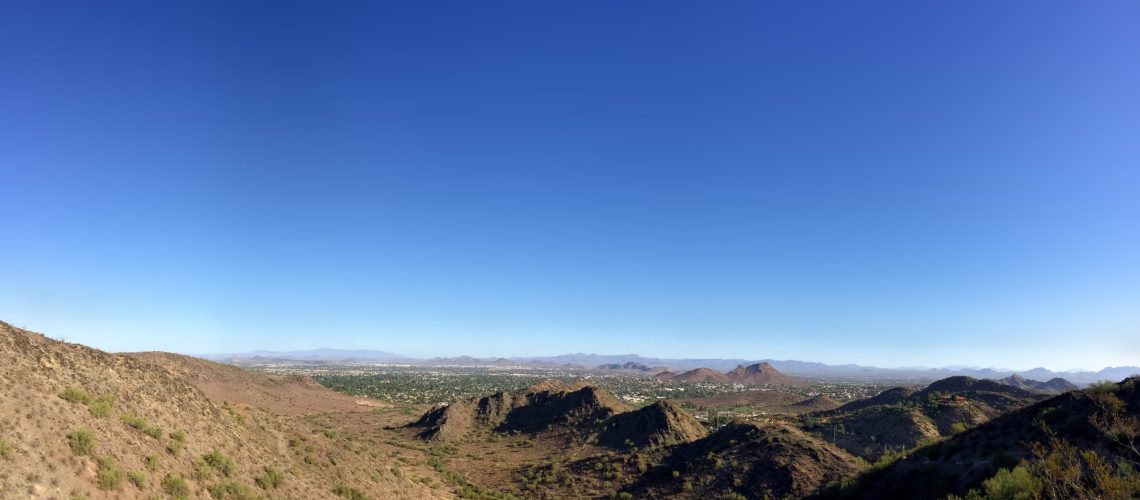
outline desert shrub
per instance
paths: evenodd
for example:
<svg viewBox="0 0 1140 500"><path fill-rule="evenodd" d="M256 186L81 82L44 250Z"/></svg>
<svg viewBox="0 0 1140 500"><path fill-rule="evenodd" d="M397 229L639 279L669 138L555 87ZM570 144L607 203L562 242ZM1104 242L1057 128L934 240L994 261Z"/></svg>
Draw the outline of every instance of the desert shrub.
<svg viewBox="0 0 1140 500"><path fill-rule="evenodd" d="M369 500L368 496L362 492L354 488L349 487L343 484L336 484L332 490L334 494L352 500Z"/></svg>
<svg viewBox="0 0 1140 500"><path fill-rule="evenodd" d="M197 459L192 462L193 474L194 479L201 480L209 478L213 476L213 470L211 466L202 459Z"/></svg>
<svg viewBox="0 0 1140 500"><path fill-rule="evenodd" d="M1087 392L1091 394L1110 394L1114 393L1119 389L1118 385L1110 381L1102 381L1091 385L1087 388Z"/></svg>
<svg viewBox="0 0 1140 500"><path fill-rule="evenodd" d="M146 420L133 414L129 413L125 413L120 416L120 420L126 425L130 427L134 428L138 430L142 430L148 427Z"/></svg>
<svg viewBox="0 0 1140 500"><path fill-rule="evenodd" d="M140 489L145 488L147 483L146 475L140 471L131 471L127 473L127 479L135 486Z"/></svg>
<svg viewBox="0 0 1140 500"><path fill-rule="evenodd" d="M101 395L96 398L90 403L89 408L90 413L95 417L100 418L104 418L110 416L113 410L115 399L114 395Z"/></svg>
<svg viewBox="0 0 1140 500"><path fill-rule="evenodd" d="M967 430L967 425L962 422L956 422L951 425L950 430L952 434L958 434Z"/></svg>
<svg viewBox="0 0 1140 500"><path fill-rule="evenodd" d="M93 431L87 428L83 428L72 432L69 436L69 445L74 454L82 456L92 454L96 446L96 440Z"/></svg>
<svg viewBox="0 0 1140 500"><path fill-rule="evenodd" d="M266 466L263 474L255 479L255 483L260 487L267 490L276 488L282 485L285 481L284 475L273 467Z"/></svg>
<svg viewBox="0 0 1140 500"><path fill-rule="evenodd" d="M230 480L225 481L209 486L207 490L211 497L217 499L223 499L230 498L238 500L252 500L258 498L254 490L247 485Z"/></svg>
<svg viewBox="0 0 1140 500"><path fill-rule="evenodd" d="M188 498L190 491L189 485L181 475L168 475L162 482L163 491L175 499L183 499Z"/></svg>
<svg viewBox="0 0 1140 500"><path fill-rule="evenodd" d="M66 386L58 395L59 397L65 400L73 403L78 402L85 404L91 403L92 396L84 390L71 386Z"/></svg>
<svg viewBox="0 0 1140 500"><path fill-rule="evenodd" d="M966 500L1024 500L1040 498L1043 486L1040 480L1024 467L1019 465L1011 469L1002 468L990 478L983 482L981 490L976 489L970 490L966 496Z"/></svg>
<svg viewBox="0 0 1140 500"><path fill-rule="evenodd" d="M10 460L12 457L12 449L9 443L4 440L0 439L0 457L6 460Z"/></svg>
<svg viewBox="0 0 1140 500"><path fill-rule="evenodd" d="M145 464L148 469L153 471L158 469L161 463L161 458L157 455L150 455L145 458Z"/></svg>
<svg viewBox="0 0 1140 500"><path fill-rule="evenodd" d="M215 449L210 453L202 456L203 461L213 469L228 477L232 474L235 468L235 464L232 459L226 456L219 449Z"/></svg>
<svg viewBox="0 0 1140 500"><path fill-rule="evenodd" d="M128 413L125 413L120 416L120 420L126 425L138 430L155 439L162 439L163 431L159 428L150 426L146 420L136 415Z"/></svg>
<svg viewBox="0 0 1140 500"><path fill-rule="evenodd" d="M103 490L119 490L125 477L124 471L118 465L112 457L102 457L97 460L97 466L96 477L99 488Z"/></svg>
<svg viewBox="0 0 1140 500"><path fill-rule="evenodd" d="M167 452L173 455L177 455L184 447L186 439L186 434L183 430L178 430L170 433L171 442L166 447Z"/></svg>

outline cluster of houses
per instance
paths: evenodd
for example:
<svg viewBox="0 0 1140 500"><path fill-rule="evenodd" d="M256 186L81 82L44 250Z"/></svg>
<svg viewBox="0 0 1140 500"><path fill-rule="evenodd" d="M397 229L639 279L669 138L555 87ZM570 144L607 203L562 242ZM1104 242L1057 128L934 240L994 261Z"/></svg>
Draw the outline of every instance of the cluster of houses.
<svg viewBox="0 0 1140 500"><path fill-rule="evenodd" d="M940 396L939 403L944 404L962 405L967 403L967 399L965 396L958 394L945 394Z"/></svg>

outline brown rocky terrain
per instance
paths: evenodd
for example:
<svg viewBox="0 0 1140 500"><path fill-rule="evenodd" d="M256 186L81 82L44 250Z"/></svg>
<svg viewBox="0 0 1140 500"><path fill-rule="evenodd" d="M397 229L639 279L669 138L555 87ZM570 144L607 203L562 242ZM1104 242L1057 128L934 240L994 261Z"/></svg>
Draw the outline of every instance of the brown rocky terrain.
<svg viewBox="0 0 1140 500"><path fill-rule="evenodd" d="M450 497L450 493L411 480L407 474L438 477L430 466L400 467L382 447L367 446L363 440L339 435L314 423L236 403L213 400L178 372L131 356L112 354L79 345L61 342L0 322L0 491L5 498L79 498L208 497L338 498L333 489L375 498L417 497ZM315 410L316 403L308 401L301 405Z"/></svg>

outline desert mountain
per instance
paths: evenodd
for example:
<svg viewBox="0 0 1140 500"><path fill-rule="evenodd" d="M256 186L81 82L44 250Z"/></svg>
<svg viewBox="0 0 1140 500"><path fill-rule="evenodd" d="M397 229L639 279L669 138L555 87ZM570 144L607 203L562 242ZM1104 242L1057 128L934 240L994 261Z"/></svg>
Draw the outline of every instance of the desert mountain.
<svg viewBox="0 0 1140 500"><path fill-rule="evenodd" d="M176 369L168 369L139 358L155 358L155 354L137 357L107 353L80 345L61 342L0 322L0 447L3 451L0 490L4 497L45 498L133 498L157 496L255 498L264 495L280 498L335 498L334 485L349 483L362 495L381 497L438 497L443 493L390 473L374 476L364 470L388 470L392 465L385 460L362 467L363 457L345 448L344 444L322 435L307 422L234 403L212 400ZM323 464L310 463L316 454L326 458ZM294 441L307 447L308 452L289 446ZM179 358L169 358L173 365L185 362Z"/></svg>
<svg viewBox="0 0 1140 500"><path fill-rule="evenodd" d="M617 363L603 364L598 366L597 369L604 370L623 370L640 371L644 372L653 370L653 368L641 363L633 362L626 362L624 363Z"/></svg>
<svg viewBox="0 0 1140 500"><path fill-rule="evenodd" d="M806 382L797 378L783 374L766 362L746 366L740 365L726 373L720 373L708 368L699 368L675 375L667 371L656 374L655 378L692 383L734 383L748 385L763 385L767 384L780 385L807 386Z"/></svg>
<svg viewBox="0 0 1140 500"><path fill-rule="evenodd" d="M725 374L706 368L698 368L676 375L672 380L693 383L729 383L729 379Z"/></svg>
<svg viewBox="0 0 1140 500"><path fill-rule="evenodd" d="M1079 389L1077 386L1062 378L1058 377L1042 382L1026 379L1017 374L1014 374L1008 377L995 380L1002 384L1020 388L1025 390L1050 394L1059 394L1073 390Z"/></svg>
<svg viewBox="0 0 1140 500"><path fill-rule="evenodd" d="M805 386L808 384L800 379L783 374L766 362L745 366L739 366L725 374L730 382L739 383L747 385L762 385L767 384L782 385Z"/></svg>

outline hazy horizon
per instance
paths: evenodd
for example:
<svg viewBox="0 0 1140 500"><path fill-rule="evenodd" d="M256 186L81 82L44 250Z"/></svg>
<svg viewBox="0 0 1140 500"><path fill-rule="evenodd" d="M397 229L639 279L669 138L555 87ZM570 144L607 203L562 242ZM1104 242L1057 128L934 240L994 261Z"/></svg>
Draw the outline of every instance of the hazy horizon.
<svg viewBox="0 0 1140 500"><path fill-rule="evenodd" d="M1111 1L1077 5L1018 2L808 4L737 2L710 4L470 3L264 4L233 2L8 5L0 16L0 56L10 77L0 79L0 175L7 189L0 224L0 321L111 351L240 352L259 349L372 348L414 357L554 355L577 352L631 352L651 357L782 359L889 367L955 365L1095 370L1140 363L1140 38L1140 3Z"/></svg>

